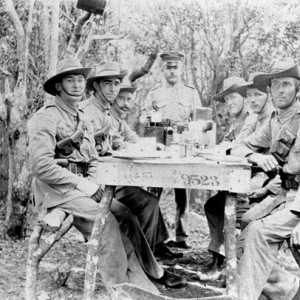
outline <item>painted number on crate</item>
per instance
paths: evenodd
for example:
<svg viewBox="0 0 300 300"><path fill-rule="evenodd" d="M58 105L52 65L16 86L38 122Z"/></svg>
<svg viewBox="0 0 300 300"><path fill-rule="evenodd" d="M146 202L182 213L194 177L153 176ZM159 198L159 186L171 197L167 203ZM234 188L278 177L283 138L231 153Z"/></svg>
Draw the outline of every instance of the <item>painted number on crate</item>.
<svg viewBox="0 0 300 300"><path fill-rule="evenodd" d="M200 185L205 186L219 186L219 184L218 177L216 176L210 175L212 176L200 175L196 175L182 174L181 177L182 180L185 185L192 185L196 186Z"/></svg>

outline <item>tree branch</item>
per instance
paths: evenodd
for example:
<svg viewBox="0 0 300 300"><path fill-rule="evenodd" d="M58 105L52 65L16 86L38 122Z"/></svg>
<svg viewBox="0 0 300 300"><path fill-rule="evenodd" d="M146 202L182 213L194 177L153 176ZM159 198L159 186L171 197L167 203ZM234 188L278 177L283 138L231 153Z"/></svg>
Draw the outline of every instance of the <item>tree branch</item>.
<svg viewBox="0 0 300 300"><path fill-rule="evenodd" d="M52 14L50 35L51 35L49 59L49 63L50 63L48 72L48 76L52 76L56 71L57 62L58 54L58 45L59 25L59 0L52 0Z"/></svg>
<svg viewBox="0 0 300 300"><path fill-rule="evenodd" d="M17 42L18 40L21 44L24 37L25 33L20 19L14 7L12 0L5 0L5 10L11 19L14 27L16 31L17 37ZM18 52L21 51L19 47L18 48ZM18 57L22 57L22 55ZM18 54L20 54L19 52Z"/></svg>
<svg viewBox="0 0 300 300"><path fill-rule="evenodd" d="M78 45L81 38L84 24L88 21L92 14L93 13L87 12L86 13L77 19L73 34L68 44L68 46L66 52L66 57L73 57L75 54L78 48Z"/></svg>
<svg viewBox="0 0 300 300"><path fill-rule="evenodd" d="M157 52L150 54L146 63L144 66L137 70L132 71L132 72L129 76L129 81L132 82L148 73L149 73L150 70L153 64L157 57Z"/></svg>
<svg viewBox="0 0 300 300"><path fill-rule="evenodd" d="M4 75L8 76L13 77L13 74L11 73L7 70L1 67L0 68L0 73L1 71Z"/></svg>
<svg viewBox="0 0 300 300"><path fill-rule="evenodd" d="M92 39L95 40L117 40L125 38L127 36L124 32L124 34L118 35L94 35Z"/></svg>

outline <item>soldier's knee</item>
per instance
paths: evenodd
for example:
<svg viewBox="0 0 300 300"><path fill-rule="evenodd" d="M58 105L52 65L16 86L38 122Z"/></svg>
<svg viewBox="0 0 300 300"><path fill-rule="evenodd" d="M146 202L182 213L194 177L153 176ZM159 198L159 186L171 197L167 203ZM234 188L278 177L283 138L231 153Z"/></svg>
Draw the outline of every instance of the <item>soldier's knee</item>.
<svg viewBox="0 0 300 300"><path fill-rule="evenodd" d="M264 236L264 231L263 224L260 219L255 221L253 221L248 225L247 230L248 230L247 234L247 237L248 241L253 242L265 239Z"/></svg>
<svg viewBox="0 0 300 300"><path fill-rule="evenodd" d="M249 225L252 220L253 222L253 218L251 218L251 216L252 215L244 214L241 220L241 230L243 230Z"/></svg>

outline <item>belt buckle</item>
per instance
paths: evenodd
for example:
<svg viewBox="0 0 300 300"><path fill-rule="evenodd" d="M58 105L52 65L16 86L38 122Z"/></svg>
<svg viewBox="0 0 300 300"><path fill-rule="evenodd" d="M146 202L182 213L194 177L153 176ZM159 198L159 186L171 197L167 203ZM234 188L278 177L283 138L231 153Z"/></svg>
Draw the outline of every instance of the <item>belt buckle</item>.
<svg viewBox="0 0 300 300"><path fill-rule="evenodd" d="M75 163L69 163L69 171L70 171L75 174L77 174L78 173L77 166Z"/></svg>

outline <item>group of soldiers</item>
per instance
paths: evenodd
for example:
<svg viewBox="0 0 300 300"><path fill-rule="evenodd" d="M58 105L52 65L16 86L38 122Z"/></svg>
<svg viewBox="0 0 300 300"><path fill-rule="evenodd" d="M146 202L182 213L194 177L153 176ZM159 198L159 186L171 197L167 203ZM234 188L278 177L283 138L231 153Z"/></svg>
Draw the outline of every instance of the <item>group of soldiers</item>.
<svg viewBox="0 0 300 300"><path fill-rule="evenodd" d="M216 101L225 102L234 121L222 142L228 154L244 157L254 165L249 194L237 194L237 228L241 229L237 244L238 252L238 299L257 300L263 294L272 299L299 299L299 278L280 268L277 262L277 254L283 241L289 238L296 246L300 245L300 197L297 193L298 186L297 175L300 171L300 105L298 101L300 75L299 66L291 59L285 58L276 60L271 73L252 73L247 81L239 77L230 77L224 80L222 91L212 97ZM59 62L56 75L48 79L44 85L45 91L55 97L35 113L28 124L30 164L35 181L35 202L46 210L47 214L41 221L45 229L56 230L67 215L73 214L75 227L81 232L85 240L89 240L95 219L98 213L103 190L96 182L97 157L108 155L115 150L126 149L129 144L136 143L139 138L126 122L125 118L132 106L135 88L122 82L127 73L116 62L103 62L98 67L94 76L89 76L92 68L85 68L75 59L65 59ZM163 269L156 257L180 258L182 253L171 251L171 246L188 250L188 223L189 193L184 189L175 189L176 212L175 241L168 241L169 235L159 205L159 197L139 187L118 186L115 192L101 242L99 268L103 281L109 284L129 282L155 293L160 293L153 283L157 282L171 288L187 285L186 279ZM175 122L188 122L195 119L195 108L202 106L196 89L184 84L182 78L184 56L178 52L168 52L161 55L164 82L149 93L147 104L151 109L160 112L163 119L169 119ZM211 269L205 274L200 275L200 280L215 280L222 274L225 255L223 234L225 193L219 192L205 203L205 208L211 239L208 250L212 253ZM93 94L89 99L85 97L87 89Z"/></svg>

